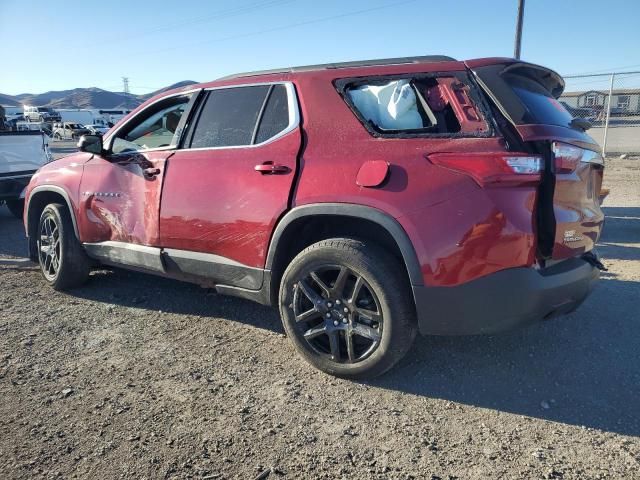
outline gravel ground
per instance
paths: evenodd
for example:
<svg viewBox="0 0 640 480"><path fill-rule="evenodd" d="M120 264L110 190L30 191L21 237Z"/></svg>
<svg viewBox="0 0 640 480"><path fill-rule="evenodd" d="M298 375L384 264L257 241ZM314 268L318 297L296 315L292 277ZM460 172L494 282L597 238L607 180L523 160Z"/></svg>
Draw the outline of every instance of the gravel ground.
<svg viewBox="0 0 640 480"><path fill-rule="evenodd" d="M36 267L18 258L25 254L21 224L0 207L0 470L2 478L328 478L442 478L580 478L640 478L640 159L613 159L608 164L605 184L613 190L605 202L608 218L600 249L610 270L584 305L574 314L513 333L491 337L419 338L409 356L387 375L372 382L360 383L335 379L312 369L300 360L285 337L275 311L238 299L223 297L196 286L118 270L95 272L85 287L63 294L46 287Z"/></svg>

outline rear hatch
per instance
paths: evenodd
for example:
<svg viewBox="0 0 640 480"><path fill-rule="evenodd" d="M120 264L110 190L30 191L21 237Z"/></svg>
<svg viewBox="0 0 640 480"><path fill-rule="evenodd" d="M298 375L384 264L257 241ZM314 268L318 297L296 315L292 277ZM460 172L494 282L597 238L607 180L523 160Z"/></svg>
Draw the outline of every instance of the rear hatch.
<svg viewBox="0 0 640 480"><path fill-rule="evenodd" d="M539 190L537 211L538 251L542 258L564 259L579 256L593 249L599 237L605 217L599 206L599 194L603 176L603 160L599 153L601 147L584 131L590 126L583 121L576 120L557 99L564 89L564 81L556 72L536 65L510 60L475 60L466 63L513 131L512 137L519 140L510 149L539 153L545 160L543 179Z"/></svg>

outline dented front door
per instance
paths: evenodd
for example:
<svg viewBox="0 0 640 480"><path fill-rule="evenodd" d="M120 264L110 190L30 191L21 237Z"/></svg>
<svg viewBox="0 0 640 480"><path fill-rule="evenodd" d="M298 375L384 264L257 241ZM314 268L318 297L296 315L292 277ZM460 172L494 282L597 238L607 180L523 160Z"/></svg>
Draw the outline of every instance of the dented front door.
<svg viewBox="0 0 640 480"><path fill-rule="evenodd" d="M85 165L80 192L80 228L82 241L88 243L115 241L157 247L159 239L159 211L161 191L166 161L173 154L174 149L148 152L136 152L128 154L114 155L110 157L95 156Z"/></svg>

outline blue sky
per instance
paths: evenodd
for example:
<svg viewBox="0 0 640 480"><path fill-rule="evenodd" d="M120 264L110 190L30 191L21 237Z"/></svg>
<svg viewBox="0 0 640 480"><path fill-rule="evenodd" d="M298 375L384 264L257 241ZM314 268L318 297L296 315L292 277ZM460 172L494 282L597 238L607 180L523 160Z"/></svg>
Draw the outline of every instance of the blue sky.
<svg viewBox="0 0 640 480"><path fill-rule="evenodd" d="M94 86L110 90L122 90L122 76L129 76L131 92L146 93L181 80L207 81L233 72L304 64L372 58L433 54L445 54L461 59L488 56L512 56L517 0L458 0L454 1L402 0L248 0L228 1L182 0L128 1L118 0L87 2L59 0L0 0L0 92L8 94L31 93ZM551 67L563 74L617 70L640 70L640 0L526 0L522 53L523 59Z"/></svg>

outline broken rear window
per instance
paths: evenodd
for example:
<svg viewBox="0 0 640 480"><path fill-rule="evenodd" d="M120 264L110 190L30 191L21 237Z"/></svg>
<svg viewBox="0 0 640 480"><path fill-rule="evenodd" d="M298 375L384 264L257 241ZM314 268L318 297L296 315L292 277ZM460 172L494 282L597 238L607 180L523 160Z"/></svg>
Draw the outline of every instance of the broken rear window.
<svg viewBox="0 0 640 480"><path fill-rule="evenodd" d="M365 80L341 80L337 84L348 104L369 130L374 134L400 136L404 134L411 136L420 135L481 135L489 133L489 127L480 110L472 100L469 86L464 84L457 76L430 77L384 78L369 78Z"/></svg>

